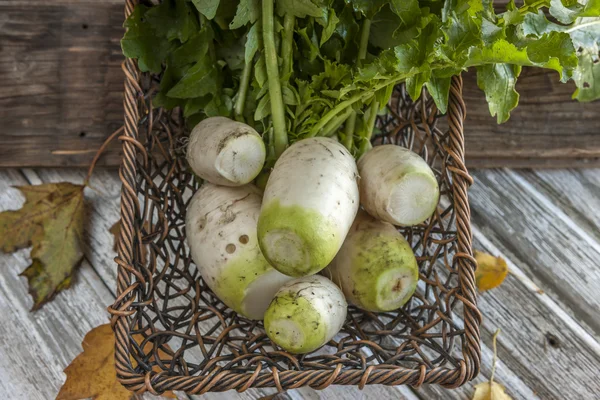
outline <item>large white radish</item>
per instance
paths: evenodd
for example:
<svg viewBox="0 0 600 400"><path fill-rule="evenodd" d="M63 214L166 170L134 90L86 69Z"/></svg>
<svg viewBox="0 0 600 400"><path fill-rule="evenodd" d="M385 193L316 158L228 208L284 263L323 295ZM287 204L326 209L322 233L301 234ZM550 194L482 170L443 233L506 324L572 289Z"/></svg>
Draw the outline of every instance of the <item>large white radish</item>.
<svg viewBox="0 0 600 400"><path fill-rule="evenodd" d="M216 184L228 186L239 186L251 182L261 171L264 165L266 154L264 142L258 133L251 126L223 117L210 117L197 124L191 132L187 150L187 160L193 172L206 181Z"/></svg>
<svg viewBox="0 0 600 400"><path fill-rule="evenodd" d="M306 276L287 283L280 288L265 313L264 324L267 335L275 343L290 353L299 354L307 353L317 349L329 341L339 332L343 325L347 314L347 304L341 291L333 282L320 275Z"/></svg>
<svg viewBox="0 0 600 400"><path fill-rule="evenodd" d="M354 159L344 146L329 138L315 137L296 142L283 153L276 163L267 183L258 225L258 239L264 255L273 266L284 274L297 277L314 274L327 266L341 246L359 207L358 174Z"/></svg>
<svg viewBox="0 0 600 400"><path fill-rule="evenodd" d="M419 273L417 261L410 245L394 226L389 223L377 220L363 211L359 211L342 247L331 264L324 270L324 275L331 278L342 290L348 302L362 309L375 312L396 310L406 303L413 294L417 286Z"/></svg>
<svg viewBox="0 0 600 400"><path fill-rule="evenodd" d="M237 312L251 319L261 319L273 296L280 286L291 279L272 268L263 256L258 245L256 234L257 223L261 202L261 191L253 185L234 187L217 186L206 182L194 195L187 209L186 218L186 234L192 257L199 269L204 280L214 293L228 306Z"/></svg>
<svg viewBox="0 0 600 400"><path fill-rule="evenodd" d="M417 154L405 148L395 145L381 145L373 148L358 160L359 173L361 177L360 188L361 203L368 213L381 220L402 226L410 226L422 223L434 213L439 200L439 187L435 175L427 163Z"/></svg>

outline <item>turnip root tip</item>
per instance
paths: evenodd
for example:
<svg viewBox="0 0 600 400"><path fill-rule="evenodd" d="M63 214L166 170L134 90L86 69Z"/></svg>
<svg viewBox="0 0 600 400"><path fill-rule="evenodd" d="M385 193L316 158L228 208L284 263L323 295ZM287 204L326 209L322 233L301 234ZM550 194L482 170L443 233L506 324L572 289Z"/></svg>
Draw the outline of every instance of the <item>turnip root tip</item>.
<svg viewBox="0 0 600 400"><path fill-rule="evenodd" d="M345 321L347 310L347 304L341 291L334 283L322 276L315 275L296 279L285 284L279 289L265 313L264 325L267 334L272 341L290 353L299 354L307 353L316 350L334 337L341 329Z"/></svg>
<svg viewBox="0 0 600 400"><path fill-rule="evenodd" d="M211 183L228 186L239 186L251 182L261 171L264 165L266 154L264 142L258 133L248 125L222 117L211 117L200 122L191 132L187 150L187 160L192 170L201 178Z"/></svg>
<svg viewBox="0 0 600 400"><path fill-rule="evenodd" d="M384 145L375 147L359 159L358 167L361 178L360 191L361 203L367 212L378 219L400 226L410 226L422 223L434 213L439 200L439 187L435 175L427 163L417 154L405 148L394 145Z"/></svg>

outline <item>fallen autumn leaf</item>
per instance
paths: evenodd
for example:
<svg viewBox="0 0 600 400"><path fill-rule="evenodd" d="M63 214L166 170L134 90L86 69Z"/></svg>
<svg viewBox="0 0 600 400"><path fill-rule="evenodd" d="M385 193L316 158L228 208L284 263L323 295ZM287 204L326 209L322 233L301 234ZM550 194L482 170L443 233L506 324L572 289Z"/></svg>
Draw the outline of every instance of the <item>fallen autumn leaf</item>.
<svg viewBox="0 0 600 400"><path fill-rule="evenodd" d="M55 400L76 400L90 398L97 400L128 400L133 397L133 393L129 391L117 381L114 356L115 341L113 332L109 324L103 324L93 329L87 333L82 342L83 352L76 357L64 371L67 378ZM144 352L149 354L153 345L149 342L144 345ZM170 359L169 355L159 350L162 361ZM162 395L171 398L176 398L173 392L167 392ZM141 344L142 336L133 336L137 342ZM150 363L155 359L151 356Z"/></svg>
<svg viewBox="0 0 600 400"><path fill-rule="evenodd" d="M475 250L475 258L478 264L475 274L477 287L481 291L485 291L499 286L505 279L508 273L508 268L505 260L501 257L495 257L489 254Z"/></svg>
<svg viewBox="0 0 600 400"><path fill-rule="evenodd" d="M21 209L0 212L0 249L5 252L12 252L32 245L31 255L32 263L21 274L28 279L30 293L34 302L32 310L38 309L56 295L61 290L70 286L73 272L81 262L83 255L84 201L83 192L84 186L64 182L30 186L18 187L26 200Z"/></svg>

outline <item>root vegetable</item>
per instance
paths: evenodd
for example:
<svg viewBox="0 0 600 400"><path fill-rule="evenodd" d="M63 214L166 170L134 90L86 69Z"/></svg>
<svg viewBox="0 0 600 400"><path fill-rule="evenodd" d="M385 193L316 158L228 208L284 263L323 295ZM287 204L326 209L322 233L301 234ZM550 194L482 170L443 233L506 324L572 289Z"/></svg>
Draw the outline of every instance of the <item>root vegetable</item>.
<svg viewBox="0 0 600 400"><path fill-rule="evenodd" d="M311 275L326 267L340 248L359 207L358 176L355 161L345 147L330 138L316 137L297 141L283 153L276 163L267 183L258 224L258 239L264 255L274 267L284 274L297 277Z"/></svg>
<svg viewBox="0 0 600 400"><path fill-rule="evenodd" d="M324 270L324 275L330 277L342 290L348 302L368 311L378 312L395 310L405 304L413 294L417 286L418 280L418 265L410 245L394 226L389 223L377 220L360 210L342 247L331 264Z"/></svg>
<svg viewBox="0 0 600 400"><path fill-rule="evenodd" d="M361 203L368 213L379 219L396 225L407 226L417 225L423 222L433 214L439 201L439 189L437 181L433 172L427 163L417 154L405 148L394 145L384 145L375 147L358 160L359 173L361 177L360 188Z"/></svg>
<svg viewBox="0 0 600 400"><path fill-rule="evenodd" d="M341 291L333 282L320 275L315 275L296 279L287 283L280 288L265 313L264 323L266 332L272 341L287 351L296 354L308 353L317 349L333 338L341 329L345 321L347 310L347 304Z"/></svg>
<svg viewBox="0 0 600 400"><path fill-rule="evenodd" d="M211 117L202 121L192 130L187 150L187 159L191 168L198 176L207 181L215 184L229 186L239 186L251 182L261 171L265 162L266 152L264 142L258 133L248 125L223 117Z"/></svg>
<svg viewBox="0 0 600 400"><path fill-rule="evenodd" d="M253 185L234 187L217 186L206 182L196 193L188 206L186 218L186 234L192 257L199 269L204 280L214 293L228 306L237 312L251 319L261 319L273 296L280 286L291 279L272 268L262 255L256 237L256 230L261 201L261 191Z"/></svg>

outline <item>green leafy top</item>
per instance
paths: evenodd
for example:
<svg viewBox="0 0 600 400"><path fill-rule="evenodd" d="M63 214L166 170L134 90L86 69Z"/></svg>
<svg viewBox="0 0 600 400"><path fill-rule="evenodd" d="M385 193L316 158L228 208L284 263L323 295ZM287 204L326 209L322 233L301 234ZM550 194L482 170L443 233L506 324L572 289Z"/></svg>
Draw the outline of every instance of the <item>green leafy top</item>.
<svg viewBox="0 0 600 400"><path fill-rule="evenodd" d="M224 115L248 123L261 132L270 150L269 162L273 162L288 143L304 137L319 135L337 136L357 156L368 146L376 114L384 109L394 85L404 81L411 97L416 99L425 85L441 111L446 111L451 77L470 67L476 68L478 85L485 93L491 113L501 122L506 121L520 98L514 87L523 65L556 70L563 81L573 80L577 87L573 97L581 101L600 99L600 0L526 0L520 8L511 0L504 12L496 13L491 0L164 0L152 9L139 4L125 23L127 31L122 41L123 52L128 57L137 58L140 70L161 73L160 89L154 100L154 106L181 107L190 126L209 116Z"/></svg>

